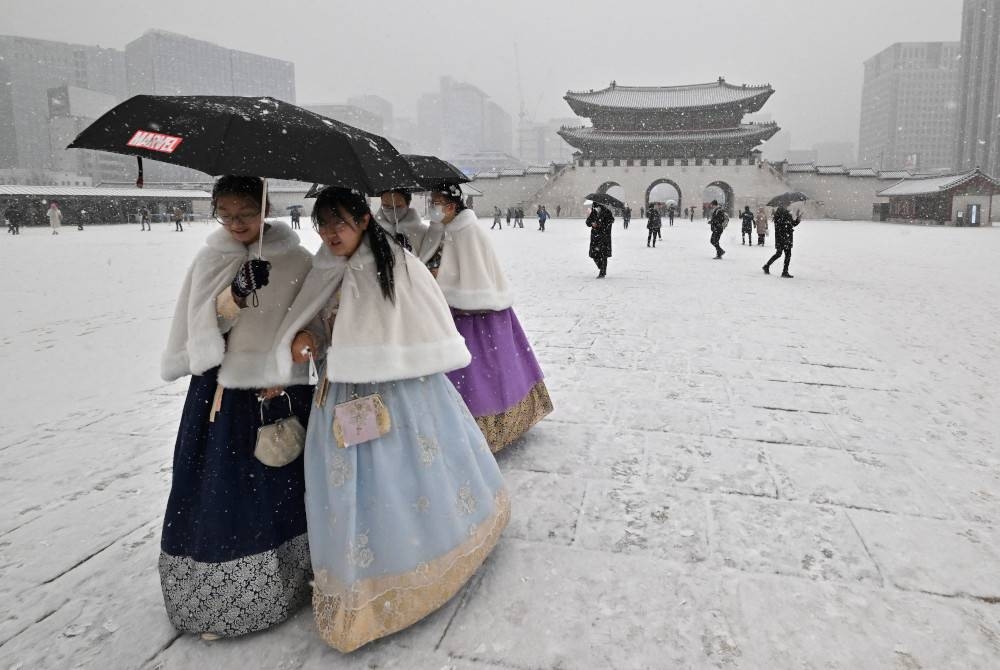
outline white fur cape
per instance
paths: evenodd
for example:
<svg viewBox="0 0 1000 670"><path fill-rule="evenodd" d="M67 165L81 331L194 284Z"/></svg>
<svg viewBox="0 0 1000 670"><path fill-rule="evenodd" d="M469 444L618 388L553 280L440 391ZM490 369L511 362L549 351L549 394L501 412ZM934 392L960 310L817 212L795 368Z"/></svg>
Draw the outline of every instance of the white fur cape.
<svg viewBox="0 0 1000 670"><path fill-rule="evenodd" d="M437 281L450 306L457 309L472 311L498 311L511 307L513 299L505 274L492 246L488 233L478 225L478 219L471 209L462 210L449 224L432 223L419 253L421 260L426 262L443 241L443 252L437 276Z"/></svg>
<svg viewBox="0 0 1000 670"><path fill-rule="evenodd" d="M405 216L396 223L390 221L380 208L375 214L375 219L390 236L394 237L398 234L404 235L411 246L414 250L419 250L428 229L428 224L423 222L415 209L409 208Z"/></svg>
<svg viewBox="0 0 1000 670"><path fill-rule="evenodd" d="M187 273L177 302L166 348L161 359L161 376L168 382L192 374L199 375L216 366L220 366L219 383L228 388L259 388L308 382L308 372L304 365L278 373L272 353L278 328L310 268L311 254L299 244L299 236L284 224L272 222L264 233L262 257L272 263L268 285L258 290L259 307L247 306L231 321L218 312L217 297L226 291L241 264L249 258L251 249L231 237L222 227L208 235L205 246L199 251ZM228 344L223 335L228 332Z"/></svg>
<svg viewBox="0 0 1000 670"><path fill-rule="evenodd" d="M374 254L364 240L350 259L334 256L324 244L313 259L313 267L281 327L276 351L278 370L287 372L291 365L291 343L296 334L310 323L328 303L336 290L340 287L340 304L333 326L332 341L326 355L327 378L333 382L358 383L381 382L414 378L464 368L471 362L471 355L455 326L444 297L429 271L412 254L394 246L395 303L383 297L377 278Z"/></svg>

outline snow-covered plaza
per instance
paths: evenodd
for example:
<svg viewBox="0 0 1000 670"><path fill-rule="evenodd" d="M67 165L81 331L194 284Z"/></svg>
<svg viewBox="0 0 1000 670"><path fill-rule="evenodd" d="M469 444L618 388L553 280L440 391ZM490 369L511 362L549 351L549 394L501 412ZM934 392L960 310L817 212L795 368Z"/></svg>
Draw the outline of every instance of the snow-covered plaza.
<svg viewBox="0 0 1000 670"><path fill-rule="evenodd" d="M155 224L151 236L132 226L24 230L1 240L0 401L0 668L424 669L715 668L971 669L1000 667L1000 347L1000 229L928 228L861 222L806 221L797 230L790 280L761 273L772 248L740 246L738 221L724 235L725 259L714 261L706 222L666 224L658 248L646 248L645 221L615 222L614 253L603 281L587 256L588 232L581 220L551 220L543 234L529 217L523 229L492 232L516 293L515 308L543 367L556 411L498 459L510 487L514 517L494 553L462 593L426 621L345 657L321 643L308 607L282 626L244 638L209 642L173 631L163 607L157 569L160 529L170 481L172 448L187 384L159 382L159 357L184 271L215 223L196 223L175 234L172 224ZM302 238L314 250L319 238L307 229Z"/></svg>

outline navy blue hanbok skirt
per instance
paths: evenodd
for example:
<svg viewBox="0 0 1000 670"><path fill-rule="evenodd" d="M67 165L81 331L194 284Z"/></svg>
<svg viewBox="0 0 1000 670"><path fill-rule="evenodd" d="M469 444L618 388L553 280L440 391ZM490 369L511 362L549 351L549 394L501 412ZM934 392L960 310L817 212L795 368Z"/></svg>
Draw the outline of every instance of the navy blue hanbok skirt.
<svg viewBox="0 0 1000 670"><path fill-rule="evenodd" d="M311 571L304 500L303 457L280 469L264 465L253 456L257 430L261 423L255 390L225 389L214 423L209 420L217 385L217 368L198 376L192 376L177 436L173 464L173 478L163 528L159 569L167 613L174 628L187 632L236 636L261 630L281 622L309 599ZM293 411L305 427L308 423L312 394L311 386L287 387ZM287 401L281 396L269 403L276 416L265 419L287 415Z"/></svg>

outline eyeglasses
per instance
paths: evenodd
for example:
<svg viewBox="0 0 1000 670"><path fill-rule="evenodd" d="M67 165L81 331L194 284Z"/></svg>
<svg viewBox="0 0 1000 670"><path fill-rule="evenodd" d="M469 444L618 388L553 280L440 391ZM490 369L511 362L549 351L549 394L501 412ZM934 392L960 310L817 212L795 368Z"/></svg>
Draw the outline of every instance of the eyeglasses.
<svg viewBox="0 0 1000 670"><path fill-rule="evenodd" d="M251 214L229 215L216 215L215 218L217 222L224 226L228 227L237 223L246 224L253 223L260 215L260 211Z"/></svg>
<svg viewBox="0 0 1000 670"><path fill-rule="evenodd" d="M339 234L348 229L352 229L355 227L352 223L338 217L336 217L331 220L318 219L314 226L316 230L332 231Z"/></svg>

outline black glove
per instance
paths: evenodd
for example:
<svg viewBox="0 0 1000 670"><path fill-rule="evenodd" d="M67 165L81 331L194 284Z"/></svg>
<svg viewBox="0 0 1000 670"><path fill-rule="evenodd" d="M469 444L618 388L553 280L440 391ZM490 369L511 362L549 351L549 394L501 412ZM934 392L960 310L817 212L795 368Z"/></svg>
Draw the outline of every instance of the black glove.
<svg viewBox="0 0 1000 670"><path fill-rule="evenodd" d="M258 259L252 259L247 261L242 265L231 283L231 288L234 295L239 298L244 299L257 289L267 285L269 281L270 262Z"/></svg>

